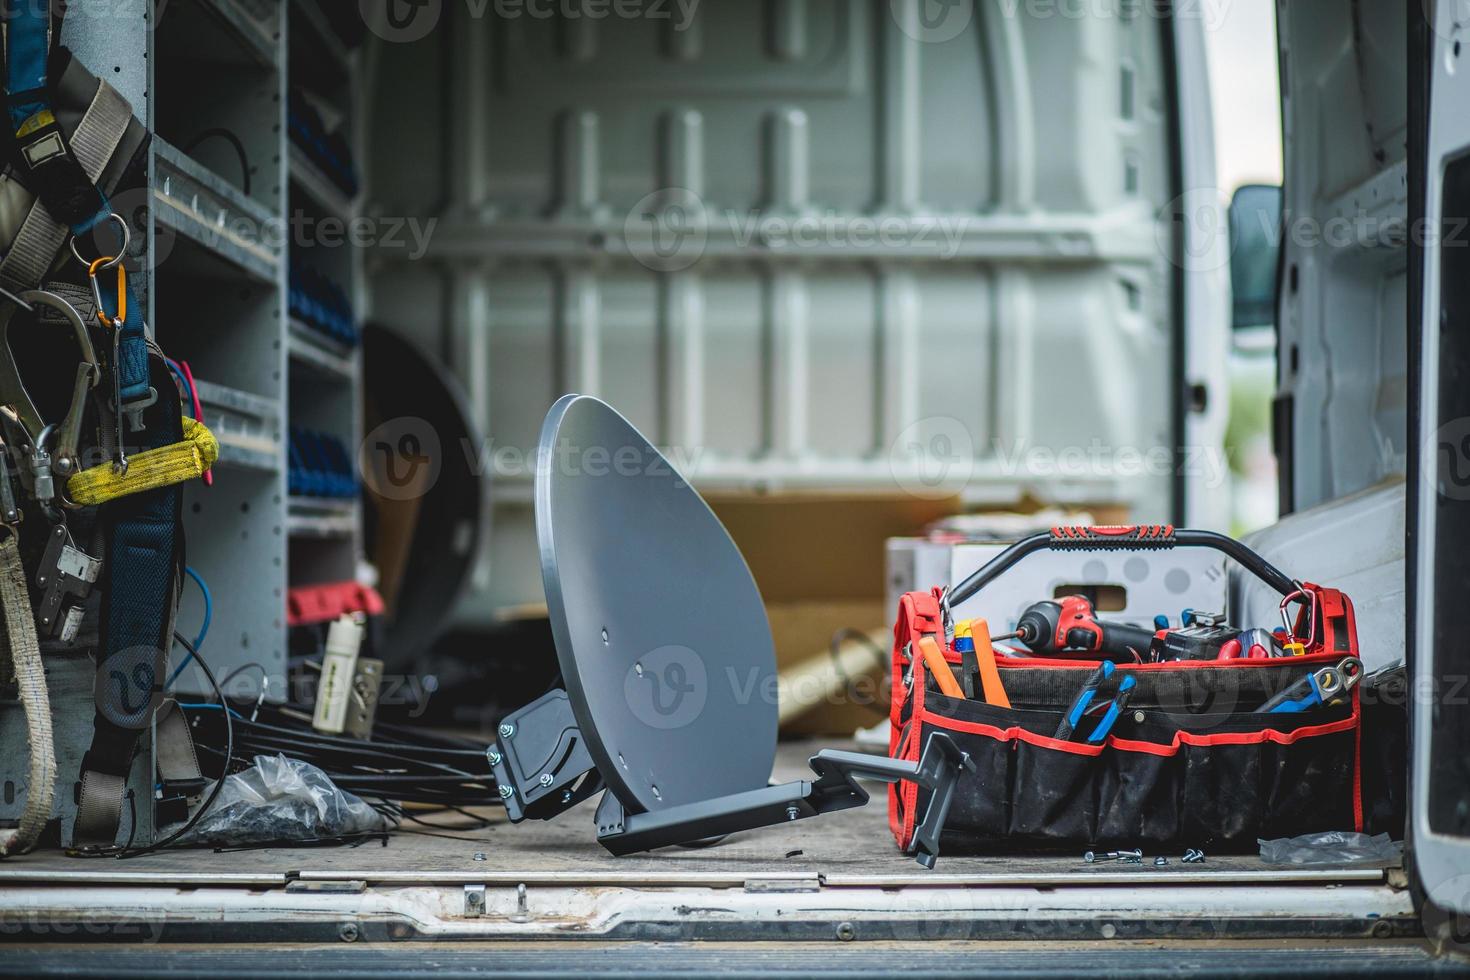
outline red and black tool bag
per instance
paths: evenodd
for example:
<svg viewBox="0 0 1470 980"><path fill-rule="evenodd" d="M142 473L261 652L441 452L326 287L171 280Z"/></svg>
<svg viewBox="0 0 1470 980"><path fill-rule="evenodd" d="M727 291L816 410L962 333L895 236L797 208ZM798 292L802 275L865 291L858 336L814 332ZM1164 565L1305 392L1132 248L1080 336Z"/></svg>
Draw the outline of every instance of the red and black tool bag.
<svg viewBox="0 0 1470 980"><path fill-rule="evenodd" d="M1342 661L1342 652L1255 660L1195 661L1119 666L1095 699L1106 704L1118 679L1130 671L1138 682L1128 706L1100 745L1052 738L1097 660L996 658L1010 708L943 695L929 676L916 643L922 635L936 638L952 666L961 664L960 654L944 642L939 589L906 594L900 602L893 653L890 755L915 761L930 731L944 731L976 762L976 773L962 777L953 797L942 844L947 851L1012 850L1021 845L1171 845L1254 851L1257 838L1365 828L1359 688L1344 702L1293 713L1257 713L1255 709L1309 672ZM890 826L900 845L906 848L926 801L917 785L904 782L890 788Z"/></svg>

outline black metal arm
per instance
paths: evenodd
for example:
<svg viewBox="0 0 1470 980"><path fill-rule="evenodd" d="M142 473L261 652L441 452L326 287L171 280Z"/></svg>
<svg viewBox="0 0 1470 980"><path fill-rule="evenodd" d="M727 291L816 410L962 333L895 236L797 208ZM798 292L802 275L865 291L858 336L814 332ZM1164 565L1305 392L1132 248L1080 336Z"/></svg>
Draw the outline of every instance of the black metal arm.
<svg viewBox="0 0 1470 980"><path fill-rule="evenodd" d="M846 751L824 750L809 759L817 780L791 782L650 812L631 814L623 812L612 793L606 794L598 811L598 840L613 854L620 855L685 843L865 805L870 798L856 780L863 777L893 783L906 779L932 791L929 802L908 849L924 868L933 868L938 857L940 836L947 817L955 783L961 771L975 772L974 762L944 733L934 731L928 738L918 763Z"/></svg>
<svg viewBox="0 0 1470 980"><path fill-rule="evenodd" d="M1206 547L1222 552L1284 596L1299 589L1297 583L1242 543L1224 535L1202 530L1176 529L1168 525L1103 526L1105 527L1066 526L1030 536L1009 547L968 577L951 591L948 602L955 607L968 599L1023 558L1040 550L1164 550L1176 547Z"/></svg>
<svg viewBox="0 0 1470 980"><path fill-rule="evenodd" d="M932 792L909 849L926 869L934 867L956 780L962 771L975 772L974 762L943 732L930 733L918 763L859 753L823 749L809 760L816 779L791 782L648 812L628 812L612 790L605 793L597 810L598 841L613 854L620 855L678 845L864 805L870 798L857 779L866 778L892 783L907 779ZM486 751L510 820L551 819L603 787L576 723L565 691L555 690L504 718L496 742Z"/></svg>

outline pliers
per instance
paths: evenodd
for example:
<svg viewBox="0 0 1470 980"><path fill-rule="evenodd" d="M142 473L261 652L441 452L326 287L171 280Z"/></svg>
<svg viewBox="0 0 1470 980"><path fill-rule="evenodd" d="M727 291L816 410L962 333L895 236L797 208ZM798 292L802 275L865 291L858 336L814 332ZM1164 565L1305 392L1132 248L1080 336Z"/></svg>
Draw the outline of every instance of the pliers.
<svg viewBox="0 0 1470 980"><path fill-rule="evenodd" d="M1086 712L1102 683L1111 677L1116 668L1114 662L1105 660L1085 680L1081 690L1054 733L1053 738L1060 741L1070 740L1076 727Z"/></svg>
<svg viewBox="0 0 1470 980"><path fill-rule="evenodd" d="M1114 697L1106 712L1094 727L1086 741L1091 744L1099 744L1103 742L1121 714L1127 707L1137 683L1136 676L1129 674L1121 679Z"/></svg>
<svg viewBox="0 0 1470 980"><path fill-rule="evenodd" d="M1298 713L1320 706L1329 705L1343 699L1360 680L1364 671L1361 659L1349 656L1336 664L1324 667L1307 674L1257 708L1257 713Z"/></svg>
<svg viewBox="0 0 1470 980"><path fill-rule="evenodd" d="M1104 661L1086 679L1081 690L1056 730L1053 737L1058 740L1067 741L1072 739L1077 725L1084 716L1103 683L1112 677L1116 669L1112 661ZM1089 744L1099 744L1105 739L1120 715L1126 708L1137 684L1136 677L1130 673L1121 678L1111 702L1086 739Z"/></svg>

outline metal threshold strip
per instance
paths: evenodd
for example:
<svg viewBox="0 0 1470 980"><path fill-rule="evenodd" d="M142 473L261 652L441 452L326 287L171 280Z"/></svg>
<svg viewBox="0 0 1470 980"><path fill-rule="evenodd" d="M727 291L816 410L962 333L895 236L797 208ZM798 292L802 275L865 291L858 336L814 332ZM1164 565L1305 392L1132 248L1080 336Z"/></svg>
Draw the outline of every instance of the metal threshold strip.
<svg viewBox="0 0 1470 980"><path fill-rule="evenodd" d="M48 942L79 929L102 941L117 936L181 943L252 942L341 943L428 940L838 941L903 940L1353 939L1383 941L1420 935L1409 893L1390 886L1382 869L1143 868L1124 871L1065 867L925 873L919 870L865 875L751 868L598 870L365 869L362 864L261 873L196 870L107 870L90 861L87 869L0 867L0 920L22 924L8 939Z"/></svg>
<svg viewBox="0 0 1470 980"><path fill-rule="evenodd" d="M1422 933L1408 893L1380 885L1298 884L1267 888L1247 886L1207 888L1195 884L1122 888L1100 885L1057 888L1011 885L942 888L777 886L758 880L727 888L649 888L561 885L367 885L361 881L325 883L320 889L299 881L280 889L166 885L115 887L49 885L45 887L0 888L0 919L16 924L5 940L49 942L81 932L102 942L114 937L174 943L262 942L331 943L367 941L556 939L657 941L764 940L801 941L1087 940L1274 939L1392 940L1418 937Z"/></svg>
<svg viewBox="0 0 1470 980"><path fill-rule="evenodd" d="M785 885L795 888L864 888L927 887L937 888L1032 887L1044 888L1125 886L1256 885L1382 884L1386 872L1378 868L1346 869L1218 870L1096 871L850 874L808 872L576 871L374 870L343 868L265 873L73 870L0 868L0 885L153 886L280 888L294 881L317 882L350 881L389 885L458 885L659 888L707 888Z"/></svg>

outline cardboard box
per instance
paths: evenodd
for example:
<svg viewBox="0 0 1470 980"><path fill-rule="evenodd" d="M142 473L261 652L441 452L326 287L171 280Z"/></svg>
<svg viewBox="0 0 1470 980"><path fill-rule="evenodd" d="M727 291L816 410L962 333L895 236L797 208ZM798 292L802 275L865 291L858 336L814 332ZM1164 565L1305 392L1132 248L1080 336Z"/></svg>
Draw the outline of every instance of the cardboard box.
<svg viewBox="0 0 1470 980"><path fill-rule="evenodd" d="M833 634L846 626L865 632L890 629L895 608L885 602L885 541L896 535L914 535L928 524L959 509L959 500L923 500L909 496L813 495L712 498L709 503L745 557L766 604L776 649L778 671L788 671L827 653ZM786 734L850 736L857 728L870 726L887 712L883 695L875 708L870 693L883 685L887 664L875 658L871 669L851 678L858 697L843 693L826 699L782 728Z"/></svg>

